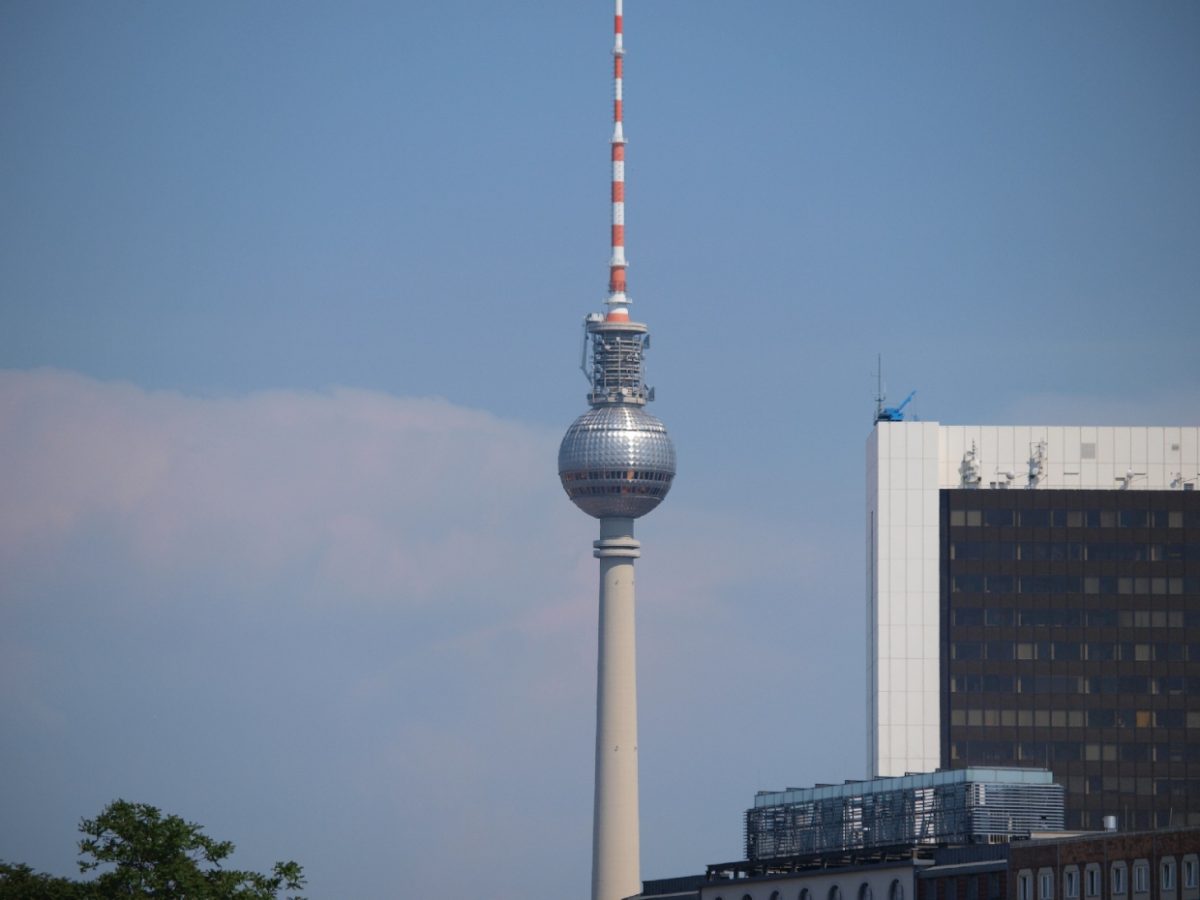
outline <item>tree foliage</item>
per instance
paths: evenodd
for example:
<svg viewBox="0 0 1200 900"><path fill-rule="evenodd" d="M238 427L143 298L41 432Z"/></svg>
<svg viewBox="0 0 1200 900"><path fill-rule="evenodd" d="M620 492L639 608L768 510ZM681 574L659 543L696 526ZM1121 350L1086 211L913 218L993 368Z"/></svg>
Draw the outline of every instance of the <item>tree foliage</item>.
<svg viewBox="0 0 1200 900"><path fill-rule="evenodd" d="M77 882L34 873L28 866L0 864L0 900L108 900L118 898L169 898L173 900L277 900L281 891L294 892L304 887L303 869L294 861L276 863L270 875L223 868L222 864L236 849L231 842L214 840L203 833L202 827L174 815L166 815L151 805L118 800L108 805L96 818L81 820L80 872L97 874L92 880ZM286 900L304 900L296 894L289 894Z"/></svg>
<svg viewBox="0 0 1200 900"><path fill-rule="evenodd" d="M0 861L0 900L81 900L84 896L82 892L83 885L67 879L34 872L29 866L21 864L11 864Z"/></svg>

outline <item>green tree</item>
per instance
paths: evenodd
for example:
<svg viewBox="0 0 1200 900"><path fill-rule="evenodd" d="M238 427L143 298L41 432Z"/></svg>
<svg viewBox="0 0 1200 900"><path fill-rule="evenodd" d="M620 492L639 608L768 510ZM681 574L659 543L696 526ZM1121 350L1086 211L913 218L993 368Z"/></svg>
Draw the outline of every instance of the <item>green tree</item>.
<svg viewBox="0 0 1200 900"><path fill-rule="evenodd" d="M158 898L162 900L278 900L281 891L297 892L305 883L301 866L294 862L276 863L270 875L222 868L222 864L236 849L230 841L217 841L205 835L200 826L146 804L117 800L107 806L95 819L82 819L79 866L82 873L97 872L92 880L78 881L37 873L25 865L0 862L0 900L112 900L132 898ZM304 900L299 895L289 894L285 900Z"/></svg>
<svg viewBox="0 0 1200 900"><path fill-rule="evenodd" d="M82 892L83 885L67 879L34 872L29 866L21 864L10 864L0 861L0 900L81 900L84 896Z"/></svg>
<svg viewBox="0 0 1200 900"><path fill-rule="evenodd" d="M94 819L84 819L79 827L85 838L79 842L81 873L111 866L89 883L97 898L135 897L178 898L189 900L276 900L280 891L296 891L304 886L302 868L295 862L276 863L271 875L221 868L221 864L235 849L232 842L215 840L202 833L202 827L174 815L164 815L154 806L115 800ZM297 895L290 895L288 900L304 900Z"/></svg>

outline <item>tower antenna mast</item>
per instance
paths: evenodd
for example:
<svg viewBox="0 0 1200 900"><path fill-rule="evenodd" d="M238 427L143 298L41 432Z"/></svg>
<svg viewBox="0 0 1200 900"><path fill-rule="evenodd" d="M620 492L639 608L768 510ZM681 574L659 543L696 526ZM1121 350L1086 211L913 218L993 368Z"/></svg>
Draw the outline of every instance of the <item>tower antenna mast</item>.
<svg viewBox="0 0 1200 900"><path fill-rule="evenodd" d="M882 372L882 360L881 353L877 355L877 387L875 401L876 405L875 414L875 420L877 423L880 419L886 397L883 391Z"/></svg>
<svg viewBox="0 0 1200 900"><path fill-rule="evenodd" d="M611 189L611 247L608 306L607 318L612 321L629 321L628 305L630 301L626 293L627 261L625 255L625 139L623 127L623 65L625 53L623 43L623 0L615 0L613 63L614 97L613 104L613 131L611 141L612 180Z"/></svg>

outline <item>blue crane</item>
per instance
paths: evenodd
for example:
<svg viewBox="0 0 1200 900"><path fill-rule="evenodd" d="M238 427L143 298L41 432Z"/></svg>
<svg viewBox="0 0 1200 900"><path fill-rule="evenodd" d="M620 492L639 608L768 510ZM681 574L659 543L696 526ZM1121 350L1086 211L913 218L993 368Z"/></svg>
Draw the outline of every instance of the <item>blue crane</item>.
<svg viewBox="0 0 1200 900"><path fill-rule="evenodd" d="M913 390L898 406L892 407L884 407L879 410L876 417L876 421L904 421L904 415L903 411L916 394L916 390Z"/></svg>

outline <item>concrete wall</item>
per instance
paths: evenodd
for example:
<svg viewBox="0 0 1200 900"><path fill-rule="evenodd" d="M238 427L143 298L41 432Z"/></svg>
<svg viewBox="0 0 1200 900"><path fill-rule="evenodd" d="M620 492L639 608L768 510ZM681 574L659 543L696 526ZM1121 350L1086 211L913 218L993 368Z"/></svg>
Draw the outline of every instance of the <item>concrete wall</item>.
<svg viewBox="0 0 1200 900"><path fill-rule="evenodd" d="M868 446L868 623L869 641L868 718L871 733L868 743L868 776L934 771L940 762L939 702L939 540L938 515L939 425L935 422L879 423Z"/></svg>

